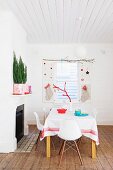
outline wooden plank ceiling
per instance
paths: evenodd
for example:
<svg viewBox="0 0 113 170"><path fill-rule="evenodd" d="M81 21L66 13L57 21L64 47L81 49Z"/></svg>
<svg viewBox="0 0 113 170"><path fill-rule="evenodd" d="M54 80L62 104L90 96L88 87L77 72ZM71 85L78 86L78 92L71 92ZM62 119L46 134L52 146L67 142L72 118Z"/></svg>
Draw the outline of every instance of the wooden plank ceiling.
<svg viewBox="0 0 113 170"><path fill-rule="evenodd" d="M27 33L27 38L29 43L94 43L113 43L113 0L5 0L1 2L5 4L16 16Z"/></svg>

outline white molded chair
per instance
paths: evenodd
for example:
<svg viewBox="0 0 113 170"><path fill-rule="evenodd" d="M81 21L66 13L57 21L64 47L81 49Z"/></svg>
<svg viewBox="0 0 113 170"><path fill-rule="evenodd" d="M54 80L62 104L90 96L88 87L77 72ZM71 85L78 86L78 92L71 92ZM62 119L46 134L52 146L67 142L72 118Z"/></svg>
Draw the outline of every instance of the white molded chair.
<svg viewBox="0 0 113 170"><path fill-rule="evenodd" d="M36 142L37 145L38 143L39 138L40 140L42 129L43 131L43 126L40 122L38 114L35 112L34 113L36 120L37 129L39 130L39 134L38 138Z"/></svg>
<svg viewBox="0 0 113 170"><path fill-rule="evenodd" d="M77 151L81 164L82 165L83 163L80 153L76 140L80 138L82 135L77 123L76 122L76 121L72 119L70 119L63 121L61 124L60 129L58 135L60 138L64 140L64 141L60 149L59 155L60 154L61 154L60 161L59 165L60 165L62 160L63 154L64 152L70 148L71 148L76 151ZM66 150L65 147L67 144L68 148ZM75 144L70 143L72 142Z"/></svg>
<svg viewBox="0 0 113 170"><path fill-rule="evenodd" d="M38 140L40 139L42 131L43 131L43 127L44 127L41 123L37 112L34 112L34 113L36 120L37 129L39 130L39 134L36 144L38 144ZM52 143L52 144L55 151L55 147L53 141L51 139Z"/></svg>
<svg viewBox="0 0 113 170"><path fill-rule="evenodd" d="M34 113L36 120L37 129L40 131L44 130L43 129L43 126L40 122L38 114L35 112Z"/></svg>

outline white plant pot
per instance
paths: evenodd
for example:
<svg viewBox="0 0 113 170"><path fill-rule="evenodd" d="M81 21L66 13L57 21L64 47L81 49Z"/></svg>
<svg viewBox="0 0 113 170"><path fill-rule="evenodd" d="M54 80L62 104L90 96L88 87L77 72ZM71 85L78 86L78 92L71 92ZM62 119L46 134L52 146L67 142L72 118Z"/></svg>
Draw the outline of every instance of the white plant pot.
<svg viewBox="0 0 113 170"><path fill-rule="evenodd" d="M14 95L18 95L29 94L29 86L26 84L14 84L13 87L13 93Z"/></svg>
<svg viewBox="0 0 113 170"><path fill-rule="evenodd" d="M23 84L23 93L25 94L29 94L29 88L28 84Z"/></svg>
<svg viewBox="0 0 113 170"><path fill-rule="evenodd" d="M14 84L13 87L13 94L16 95L20 95L24 94L23 91L23 84Z"/></svg>

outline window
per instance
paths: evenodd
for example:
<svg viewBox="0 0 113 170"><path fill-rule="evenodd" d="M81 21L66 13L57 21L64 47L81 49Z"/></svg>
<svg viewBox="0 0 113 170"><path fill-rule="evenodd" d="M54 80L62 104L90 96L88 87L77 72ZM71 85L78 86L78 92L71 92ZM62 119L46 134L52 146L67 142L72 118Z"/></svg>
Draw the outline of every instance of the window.
<svg viewBox="0 0 113 170"><path fill-rule="evenodd" d="M62 89L64 89L64 85L66 81L66 89L72 101L73 100L78 100L79 98L79 83L78 68L78 64L76 63L64 63L61 62L56 64L56 72L54 82L55 80L55 85L56 85ZM56 97L55 95L56 100L63 100L68 99L67 96L63 96L63 92L59 90L59 92L57 89L56 93Z"/></svg>

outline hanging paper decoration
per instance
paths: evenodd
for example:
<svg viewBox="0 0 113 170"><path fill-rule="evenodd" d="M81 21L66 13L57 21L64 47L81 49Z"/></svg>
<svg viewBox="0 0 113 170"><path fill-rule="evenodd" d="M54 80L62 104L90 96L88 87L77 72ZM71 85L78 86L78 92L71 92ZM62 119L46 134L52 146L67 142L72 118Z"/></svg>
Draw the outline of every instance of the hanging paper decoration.
<svg viewBox="0 0 113 170"><path fill-rule="evenodd" d="M81 83L82 85L85 84L90 84L91 79L90 75L91 77L90 71L91 73L91 63L79 63L80 67L80 72L79 70Z"/></svg>
<svg viewBox="0 0 113 170"><path fill-rule="evenodd" d="M86 74L89 74L89 71L87 71Z"/></svg>
<svg viewBox="0 0 113 170"><path fill-rule="evenodd" d="M81 98L80 96L81 102L84 102L91 99L91 88L90 90L91 84L91 68L92 64L87 62L88 63L85 62L81 62L83 63L79 63L79 66L80 70L79 68L80 83L81 89L80 90Z"/></svg>
<svg viewBox="0 0 113 170"><path fill-rule="evenodd" d="M43 61L43 101L46 102L52 102L53 100L53 87L52 86L53 82L54 68L54 63L49 61Z"/></svg>
<svg viewBox="0 0 113 170"><path fill-rule="evenodd" d="M51 87L52 86L48 83L44 88L45 88L46 94L46 100L50 100L52 98L53 94Z"/></svg>
<svg viewBox="0 0 113 170"><path fill-rule="evenodd" d="M84 102L88 100L90 100L90 87L87 85L83 85L82 88L81 97L81 101Z"/></svg>
<svg viewBox="0 0 113 170"><path fill-rule="evenodd" d="M53 85L53 89L54 88L63 92L65 93L61 95L63 96L67 96L70 102L71 102L71 99L66 90L66 83L65 81L64 88L65 89L62 89L55 85Z"/></svg>
<svg viewBox="0 0 113 170"><path fill-rule="evenodd" d="M87 86L85 85L81 88L85 91L87 91Z"/></svg>

